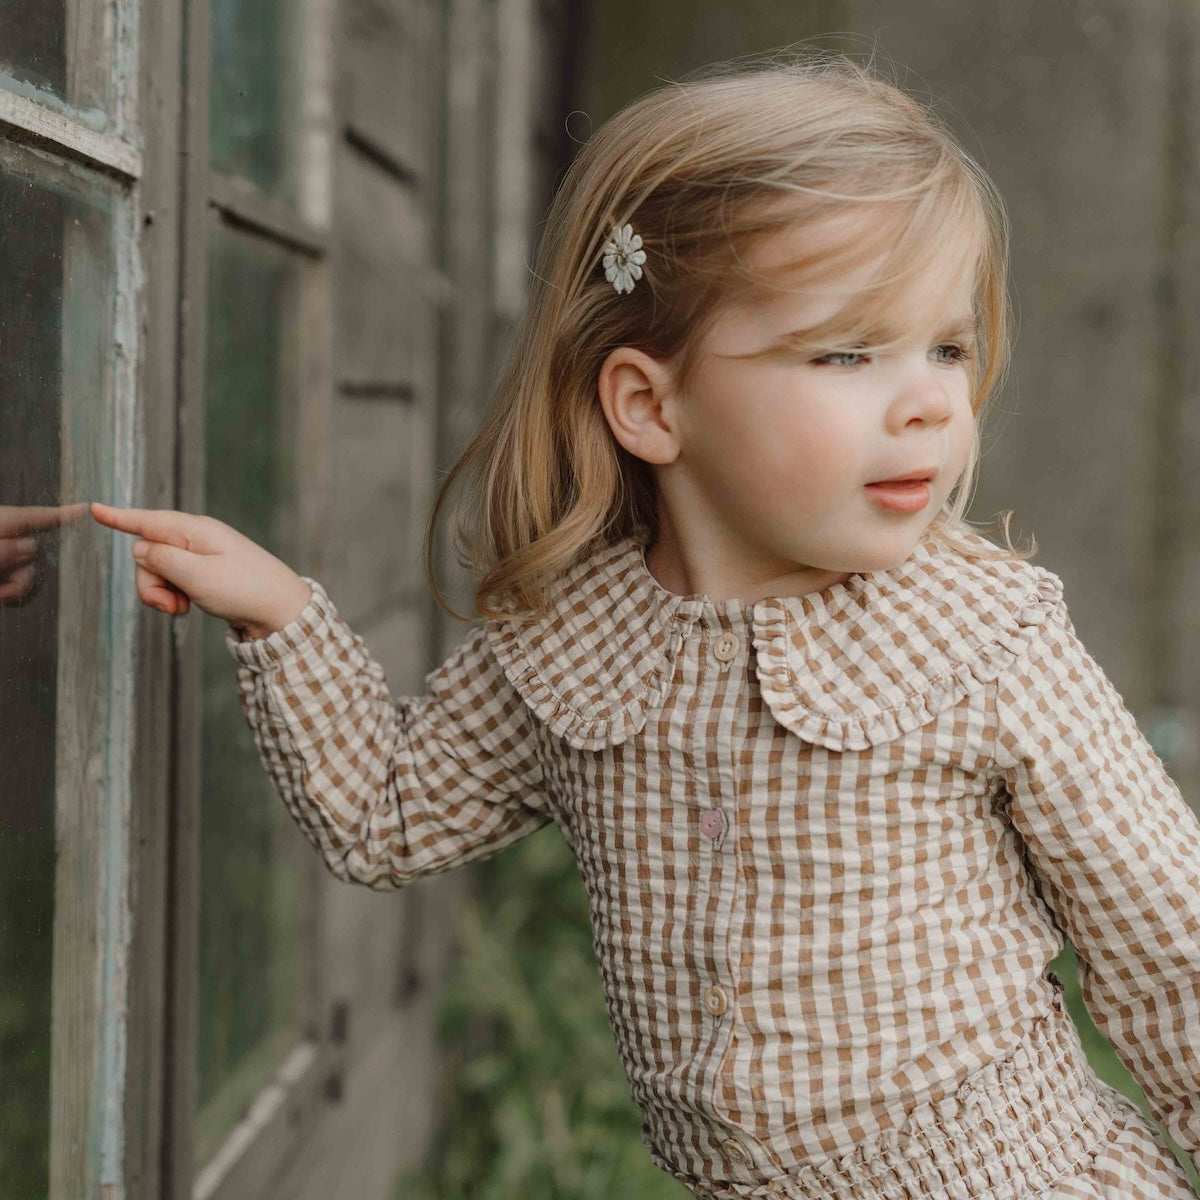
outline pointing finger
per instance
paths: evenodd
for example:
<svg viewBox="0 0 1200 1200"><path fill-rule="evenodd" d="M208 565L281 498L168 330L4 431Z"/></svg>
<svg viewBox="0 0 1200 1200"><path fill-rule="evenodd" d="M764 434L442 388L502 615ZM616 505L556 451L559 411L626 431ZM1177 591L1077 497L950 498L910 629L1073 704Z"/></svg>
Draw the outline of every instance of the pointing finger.
<svg viewBox="0 0 1200 1200"><path fill-rule="evenodd" d="M130 508L117 508L93 502L91 506L93 516L99 521L115 529L188 550L204 552L203 519L191 514L170 510L154 510Z"/></svg>

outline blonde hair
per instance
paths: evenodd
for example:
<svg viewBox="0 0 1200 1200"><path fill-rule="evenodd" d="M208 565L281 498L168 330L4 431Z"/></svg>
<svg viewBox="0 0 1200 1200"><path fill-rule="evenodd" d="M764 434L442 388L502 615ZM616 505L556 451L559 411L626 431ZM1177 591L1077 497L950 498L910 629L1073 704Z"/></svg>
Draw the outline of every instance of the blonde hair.
<svg viewBox="0 0 1200 1200"><path fill-rule="evenodd" d="M975 286L976 350L971 364L975 436L963 480L927 531L974 557L1030 558L1008 544L1008 513L1003 514L1005 545L980 552L963 517L978 470L980 416L1008 366L1011 317L1007 293L1008 220L992 182L935 115L874 70L840 54L820 50L724 64L640 97L601 127L575 157L551 205L537 257L534 283L485 422L440 486L425 533L425 565L437 602L449 613L432 566L438 516L459 479L470 483L455 511L454 544L459 564L479 575L474 604L483 617L528 617L546 610L552 582L583 556L629 535L657 537L657 508L653 472L614 439L597 397L597 379L605 357L623 344L675 365L679 385L686 389L703 339L723 305L760 293L765 281L744 260L758 241L782 230L859 211L873 218L878 237L847 237L794 265L807 277L824 275L886 245L885 263L875 283L837 316L838 329L869 342L880 331L876 318L906 281L967 238L977 265ZM630 293L618 294L604 275L600 251L613 226L629 222L648 253L643 277Z"/></svg>

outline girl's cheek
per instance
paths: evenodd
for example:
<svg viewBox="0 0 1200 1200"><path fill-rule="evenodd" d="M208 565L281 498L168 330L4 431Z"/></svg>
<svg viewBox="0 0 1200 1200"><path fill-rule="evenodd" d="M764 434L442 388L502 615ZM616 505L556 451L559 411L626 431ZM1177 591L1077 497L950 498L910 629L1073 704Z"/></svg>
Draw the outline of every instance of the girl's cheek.
<svg viewBox="0 0 1200 1200"><path fill-rule="evenodd" d="M966 467L975 433L975 418L968 405L962 419L958 422L957 437L954 447L954 455L957 468L957 475L961 473Z"/></svg>
<svg viewBox="0 0 1200 1200"><path fill-rule="evenodd" d="M804 485L825 490L838 486L843 479L861 470L863 450L867 444L861 431L847 426L826 414L810 414L806 419L786 428L774 444Z"/></svg>
<svg viewBox="0 0 1200 1200"><path fill-rule="evenodd" d="M785 501L787 506L818 507L831 496L844 488L849 469L837 447L810 437L798 444L781 438L764 448L757 469L747 475L744 486L764 501Z"/></svg>

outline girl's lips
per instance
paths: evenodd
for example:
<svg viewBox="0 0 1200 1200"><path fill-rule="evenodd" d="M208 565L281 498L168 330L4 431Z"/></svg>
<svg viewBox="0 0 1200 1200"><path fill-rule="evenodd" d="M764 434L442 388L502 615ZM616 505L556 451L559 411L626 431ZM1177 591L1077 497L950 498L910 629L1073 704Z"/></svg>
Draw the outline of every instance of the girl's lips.
<svg viewBox="0 0 1200 1200"><path fill-rule="evenodd" d="M905 483L913 481L931 481L939 474L936 467L915 470L905 474L880 481L874 481L874 483L888 484L897 483Z"/></svg>
<svg viewBox="0 0 1200 1200"><path fill-rule="evenodd" d="M889 481L869 484L864 487L871 501L880 507L895 511L913 512L922 509L929 503L931 496L930 482L926 478L906 481Z"/></svg>

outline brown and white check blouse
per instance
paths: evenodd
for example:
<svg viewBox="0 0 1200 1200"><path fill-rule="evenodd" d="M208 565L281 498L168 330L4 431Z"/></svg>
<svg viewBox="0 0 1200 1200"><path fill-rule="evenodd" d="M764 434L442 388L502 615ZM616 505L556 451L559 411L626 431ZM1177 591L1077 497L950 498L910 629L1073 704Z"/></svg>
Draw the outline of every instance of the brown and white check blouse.
<svg viewBox="0 0 1200 1200"><path fill-rule="evenodd" d="M246 643L227 630L246 714L274 788L335 876L384 889L491 854L553 820L573 851L587 892L610 1021L654 1161L702 1198L1017 1200L1034 1195L1120 1200L1194 1196L1190 1182L1150 1121L1090 1071L1048 963L1071 940L1088 1009L1143 1087L1156 1118L1200 1166L1200 825L1106 677L1075 636L1056 575L1027 563L972 560L929 538L900 568L852 577L822 592L746 603L668 592L646 569L643 545L630 538L590 555L560 581L551 613L531 623L482 622L427 680L424 696L392 699L382 670L315 580L310 604L286 629Z"/></svg>

